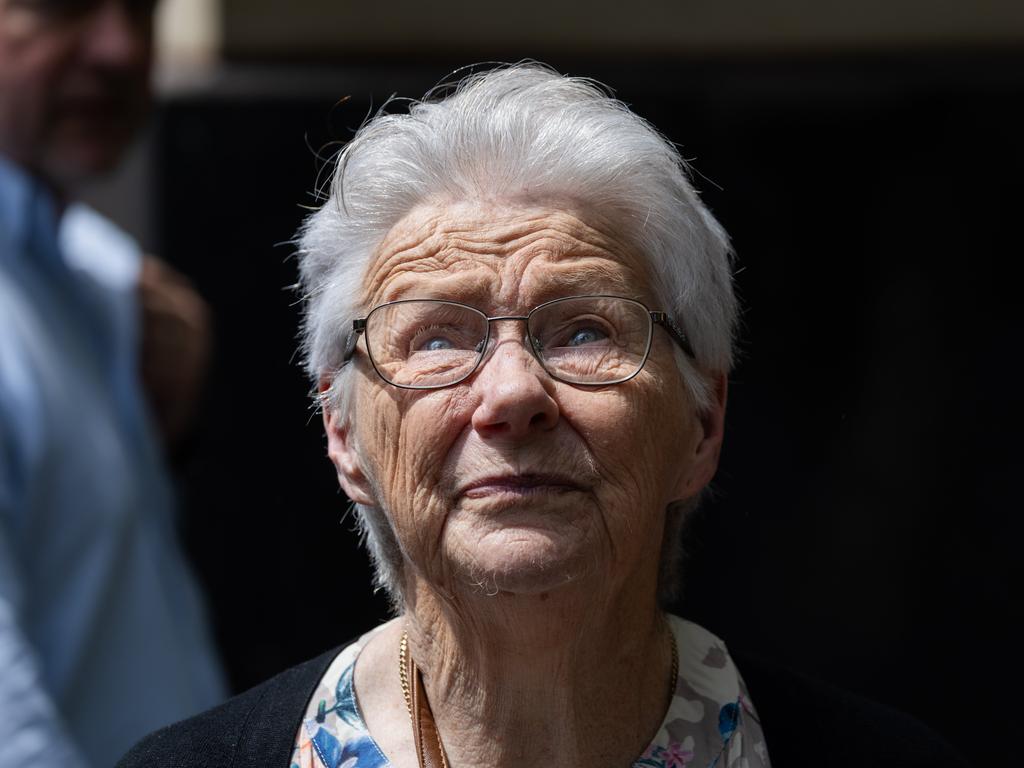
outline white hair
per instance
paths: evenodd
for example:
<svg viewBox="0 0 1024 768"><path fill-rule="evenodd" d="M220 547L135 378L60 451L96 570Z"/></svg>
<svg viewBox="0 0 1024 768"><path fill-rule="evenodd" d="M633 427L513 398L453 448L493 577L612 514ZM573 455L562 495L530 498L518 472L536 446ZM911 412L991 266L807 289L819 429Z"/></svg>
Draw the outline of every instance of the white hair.
<svg viewBox="0 0 1024 768"><path fill-rule="evenodd" d="M562 76L538 63L502 67L463 78L454 88L436 89L422 101L410 103L408 114L379 114L364 125L338 156L326 203L305 220L297 238L301 289L305 302L303 347L306 369L318 388L326 387L320 401L344 421L351 421L352 366L344 366L342 358L353 320L371 308L359 305L361 285L372 258L388 232L416 206L476 200L562 200L608 216L628 243L647 258L655 296L692 341L696 365L680 352L676 355L688 388L699 409L708 405L707 374L731 370L737 310L731 279L731 249L726 233L705 206L689 181L687 165L676 148L649 124L590 80ZM377 581L400 607L401 553L385 511L356 505L357 514L377 570ZM680 555L675 543L662 551L661 598L671 597ZM670 506L665 534L677 539L683 513L680 505Z"/></svg>

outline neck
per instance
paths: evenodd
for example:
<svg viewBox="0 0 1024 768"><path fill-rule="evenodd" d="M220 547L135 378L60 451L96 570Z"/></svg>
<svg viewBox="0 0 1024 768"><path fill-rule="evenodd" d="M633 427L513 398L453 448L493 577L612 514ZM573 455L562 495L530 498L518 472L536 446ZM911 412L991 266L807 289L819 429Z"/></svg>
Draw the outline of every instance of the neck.
<svg viewBox="0 0 1024 768"><path fill-rule="evenodd" d="M415 591L405 618L410 651L419 666L434 716L451 766L491 765L628 766L645 749L660 726L669 696L671 657L670 632L653 598L648 601L635 600L634 594L654 594L653 588L642 591L626 590L620 599L595 601L585 585L538 595L473 595L460 599L442 599L428 588Z"/></svg>

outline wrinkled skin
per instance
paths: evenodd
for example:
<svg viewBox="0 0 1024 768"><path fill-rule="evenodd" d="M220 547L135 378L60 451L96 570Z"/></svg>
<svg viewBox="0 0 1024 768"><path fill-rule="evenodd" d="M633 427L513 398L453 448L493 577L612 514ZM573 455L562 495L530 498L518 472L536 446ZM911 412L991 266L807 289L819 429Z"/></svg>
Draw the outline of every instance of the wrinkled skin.
<svg viewBox="0 0 1024 768"><path fill-rule="evenodd" d="M150 99L149 74L152 50L152 19L155 0L0 0L0 153L49 182L58 189L111 169L140 126Z"/></svg>
<svg viewBox="0 0 1024 768"><path fill-rule="evenodd" d="M445 595L473 592L535 595L599 579L601 592L641 589L653 596L666 504L693 496L709 482L718 460L722 402L713 409L711 422L699 418L674 362L670 337L656 328L651 355L640 375L628 382L603 388L576 387L552 380L524 347L522 323L498 322L492 330L499 342L477 372L465 382L439 391L406 391L389 386L376 376L362 352L358 357L354 426L351 430L333 414L327 414L330 453L344 488L353 500L387 509L406 557L406 592L421 580ZM604 293L628 296L658 309L643 261L617 238L610 223L596 215L548 205L463 203L415 209L390 232L365 276L363 298L366 309L397 298L446 298L471 304L492 315L522 315L543 301L574 294ZM523 475L541 475L540 479L517 486Z"/></svg>

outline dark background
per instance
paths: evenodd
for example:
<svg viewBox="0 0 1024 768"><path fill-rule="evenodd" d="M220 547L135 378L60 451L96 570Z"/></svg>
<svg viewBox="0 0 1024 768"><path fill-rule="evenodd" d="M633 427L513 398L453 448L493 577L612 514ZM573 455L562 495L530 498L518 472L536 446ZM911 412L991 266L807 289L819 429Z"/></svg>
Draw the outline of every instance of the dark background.
<svg viewBox="0 0 1024 768"><path fill-rule="evenodd" d="M559 60L547 57L559 70L596 77L683 148L707 202L732 235L739 259L736 282L744 307L740 363L732 376L726 445L714 495L690 525L685 595L676 609L738 646L909 711L935 727L977 763L1009 764L1010 724L1019 713L1021 595L1018 408L1020 211L1024 202L1024 51L924 53ZM160 110L155 143L157 251L190 274L213 305L219 341L214 376L200 431L182 467L186 539L208 592L221 650L237 690L355 635L386 617L386 600L371 591L368 566L327 459L322 429L294 354L298 318L290 240L310 204L320 164L314 151L347 137L392 92L417 97L462 61L435 60L336 69L319 93L266 86L257 98L232 87L170 99Z"/></svg>

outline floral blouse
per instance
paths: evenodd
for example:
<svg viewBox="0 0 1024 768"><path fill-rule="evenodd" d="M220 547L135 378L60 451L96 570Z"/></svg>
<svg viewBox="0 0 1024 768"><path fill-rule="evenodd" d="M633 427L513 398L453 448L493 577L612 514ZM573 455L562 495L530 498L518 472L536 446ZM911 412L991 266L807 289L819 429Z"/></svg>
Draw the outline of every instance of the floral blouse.
<svg viewBox="0 0 1024 768"><path fill-rule="evenodd" d="M758 716L741 677L722 641L702 627L672 615L669 619L679 652L679 671L674 696L660 728L649 746L632 764L635 768L771 768ZM358 654L377 630L373 630L342 650L328 668L314 693L296 738L291 764L291 768L383 768L391 764L368 732L360 712L353 683L353 672Z"/></svg>

